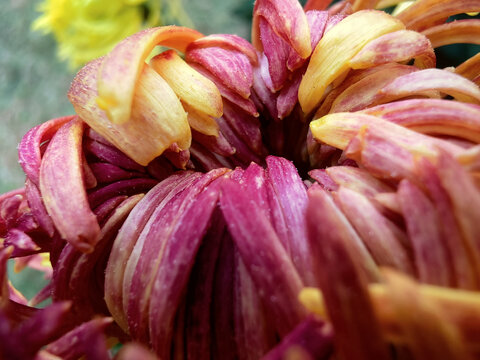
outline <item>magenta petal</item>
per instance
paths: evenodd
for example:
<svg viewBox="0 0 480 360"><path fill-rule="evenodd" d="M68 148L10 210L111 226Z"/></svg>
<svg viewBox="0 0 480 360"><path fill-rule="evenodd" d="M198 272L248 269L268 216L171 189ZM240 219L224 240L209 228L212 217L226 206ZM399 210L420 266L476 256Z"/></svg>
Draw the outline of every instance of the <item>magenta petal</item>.
<svg viewBox="0 0 480 360"><path fill-rule="evenodd" d="M472 257L478 277L480 273L480 210L478 205L480 202L480 192L475 182L466 170L450 155L442 151L438 160L437 169L440 180L450 199L456 220L464 239L464 243Z"/></svg>
<svg viewBox="0 0 480 360"><path fill-rule="evenodd" d="M309 203L307 213L307 223L310 241L316 262L317 278L326 306L329 318L334 328L336 349L341 357L345 359L390 359L387 346L380 330L368 292L368 277L364 270L365 266L365 260L355 248L354 240L341 226L340 214L327 193L319 187L310 187L309 192Z"/></svg>
<svg viewBox="0 0 480 360"><path fill-rule="evenodd" d="M62 126L51 140L43 158L40 170L40 189L45 206L61 236L71 243L81 251L90 253L98 240L100 229L95 216L90 209L85 190L82 172L82 138L84 126L80 119L76 118L68 123Z"/></svg>
<svg viewBox="0 0 480 360"><path fill-rule="evenodd" d="M262 163L262 154L258 154L252 151L248 146L232 128L228 122L222 117L217 120L221 131L229 142L236 150L234 156L244 164L248 164L251 162Z"/></svg>
<svg viewBox="0 0 480 360"><path fill-rule="evenodd" d="M441 221L433 204L419 188L408 180L402 180L399 185L397 196L401 206L409 237L412 247L420 281L431 284L442 286L450 286L452 281L452 270L448 253L438 225Z"/></svg>
<svg viewBox="0 0 480 360"><path fill-rule="evenodd" d="M407 250L402 244L406 241L406 236L397 226L383 215L367 197L353 190L344 187L340 187L336 194L336 198L344 213L356 230L369 250L376 263L380 266L388 266L408 274L415 276L415 268Z"/></svg>
<svg viewBox="0 0 480 360"><path fill-rule="evenodd" d="M298 101L298 92L303 72L302 68L298 73L293 74L293 80L288 81L285 85L281 90L278 96L276 105L279 119L282 119L289 115L293 110Z"/></svg>
<svg viewBox="0 0 480 360"><path fill-rule="evenodd" d="M100 205L104 202L114 197L121 195L127 195L129 196L140 193L145 193L156 185L158 181L153 179L147 178L140 178L136 179L131 179L118 181L101 188L98 188L94 191L88 194L88 200L91 207L95 208Z"/></svg>
<svg viewBox="0 0 480 360"><path fill-rule="evenodd" d="M205 36L196 40L188 45L187 52L192 49L199 48L217 47L232 51L240 52L248 57L252 65L256 65L258 61L256 52L253 46L246 40L236 35L228 34L215 34L211 35Z"/></svg>
<svg viewBox="0 0 480 360"><path fill-rule="evenodd" d="M193 173L182 186L177 186L161 202L138 238L127 265L128 276L124 280L124 307L127 313L130 333L134 339L148 340L148 313L154 286L163 272L157 269L165 267L164 257L172 244L169 239L180 229L176 228L195 205L197 196L214 180L225 173L227 169L217 169L205 174ZM170 270L163 275L167 276L173 274L176 267L166 267ZM204 235L193 231L190 235L195 239ZM182 249L186 251L185 256L194 256L186 249ZM203 221L208 221L208 219L199 218ZM180 296L175 292L172 296ZM158 309L165 312L165 308ZM174 313L170 314L173 320ZM179 261L178 266L183 265ZM152 342L157 340L151 338ZM173 324L168 323L167 327ZM180 288L175 290L184 290Z"/></svg>
<svg viewBox="0 0 480 360"><path fill-rule="evenodd" d="M252 200L256 191L256 182L245 183L246 187L227 179L223 185L221 199L221 208L227 222L229 230L233 237L242 258L254 282L259 290L263 303L268 307L272 317L269 321L273 321L280 335L285 335L297 324L301 321L304 315L304 311L296 298L302 286L302 282L298 274L265 214ZM258 271L254 269L271 269L268 271Z"/></svg>
<svg viewBox="0 0 480 360"><path fill-rule="evenodd" d="M9 230L4 240L4 246L10 246L10 245L14 246L14 250L11 256L12 257L27 256L38 252L42 249L32 240L32 238L22 231L14 228Z"/></svg>
<svg viewBox="0 0 480 360"><path fill-rule="evenodd" d="M105 274L105 298L110 312L120 326L125 330L127 329L126 319L123 310L123 280L126 269L127 262L139 235L142 231L161 200L183 179L190 177L191 172L182 172L171 176L160 183L150 190L129 215L116 238L110 255Z"/></svg>
<svg viewBox="0 0 480 360"><path fill-rule="evenodd" d="M53 135L58 131L58 129L71 120L76 116L67 116L48 121L33 128L25 134L20 143L18 148L19 158L19 162L27 177L30 178L38 187L41 161L42 156L41 147L44 141L50 140Z"/></svg>
<svg viewBox="0 0 480 360"><path fill-rule="evenodd" d="M260 359L276 342L276 336L273 324L269 322L266 312L267 310L263 305L257 289L245 265L241 259L237 250L235 253L235 261L236 273L234 277L235 296L234 301L234 310L235 336L238 355L240 359Z"/></svg>
<svg viewBox="0 0 480 360"><path fill-rule="evenodd" d="M253 101L249 98L245 98L240 95L225 85L210 72L202 66L194 63L188 64L196 70L209 79L214 82L223 98L226 99L235 104L243 110L248 114L258 118L259 115L256 106Z"/></svg>
<svg viewBox="0 0 480 360"><path fill-rule="evenodd" d="M247 56L239 52L226 50L222 48L212 47L207 48L189 49L186 54L186 58L187 62L192 62L200 64L212 74L216 79L215 83L218 81L241 96L246 99L250 96L250 91L253 81L252 66Z"/></svg>
<svg viewBox="0 0 480 360"><path fill-rule="evenodd" d="M103 226L105 222L111 214L113 210L115 210L122 202L128 198L126 195L120 195L115 197L114 197L107 200L94 209L94 212L101 227L103 227Z"/></svg>
<svg viewBox="0 0 480 360"><path fill-rule="evenodd" d="M221 243L225 235L225 224L218 209L211 219L212 224L205 237L209 241L203 241L198 252L192 272L189 281L186 299L186 321L184 325L185 329L186 345L186 352L191 359L211 358L211 345L212 339L211 318L212 316L211 311L212 295L216 265L220 249Z"/></svg>
<svg viewBox="0 0 480 360"><path fill-rule="evenodd" d="M109 252L111 245L121 226L132 209L144 195L136 195L125 199L121 197L117 200L117 205L111 213L102 228L100 240L93 252L88 254L81 254L72 266L71 274L68 280L68 290L67 299L72 300L73 306L72 311L78 319L86 321L96 314L108 314L103 294L104 290L103 281L103 275L106 264L104 258L105 254Z"/></svg>
<svg viewBox="0 0 480 360"><path fill-rule="evenodd" d="M153 347L160 358L168 358L172 337L174 317L189 277L195 257L200 246L201 241L207 230L211 220L212 214L217 204L218 198L218 186L224 181L222 176L208 185L201 186L202 192L195 197L194 201L190 201L166 240L161 260L156 273L151 293L149 313L150 338ZM208 176L221 175L217 172L205 176L208 180ZM190 192L189 197L194 197L196 194Z"/></svg>
<svg viewBox="0 0 480 360"><path fill-rule="evenodd" d="M260 0L255 2L253 23L252 30L252 41L257 50L261 50L261 38L259 28L259 21L263 18L268 21L274 32L277 34L286 42L303 58L307 58L310 54L312 50L310 40L310 35L309 28L306 16L299 2L295 0L279 0L275 1L269 0ZM289 22L284 20L289 18Z"/></svg>
<svg viewBox="0 0 480 360"><path fill-rule="evenodd" d="M227 232L222 240L214 280L212 306L212 324L213 328L212 355L212 359L219 359L232 360L236 359L236 350L234 328L234 280L234 257L235 259L233 241Z"/></svg>
<svg viewBox="0 0 480 360"><path fill-rule="evenodd" d="M141 174L125 170L117 166L110 163L96 162L88 164L90 167L95 177L100 184L116 182L116 181L129 179L133 177L138 177L144 174Z"/></svg>
<svg viewBox="0 0 480 360"><path fill-rule="evenodd" d="M254 78L253 87L255 92L251 99L255 101L255 104L259 110L265 110L265 112L270 114L273 119L277 119L278 115L277 113L276 96L268 89L272 87L270 77L268 71L268 62L263 54L260 60L260 65L254 68ZM268 81L265 80L266 75L268 75Z"/></svg>
<svg viewBox="0 0 480 360"><path fill-rule="evenodd" d="M97 141L87 140L84 144L85 151L90 154L94 155L96 157L101 161L115 165L126 170L131 170L140 172L144 172L145 168L137 163L131 159L126 155L119 150L114 147L106 145Z"/></svg>
<svg viewBox="0 0 480 360"><path fill-rule="evenodd" d="M236 133L245 143L251 150L257 153L261 153L263 150L262 136L260 128L260 123L259 119L244 113L235 105L228 101L224 101L224 112L223 117L225 120Z"/></svg>
<svg viewBox="0 0 480 360"><path fill-rule="evenodd" d="M309 176L313 179L318 182L321 187L328 191L337 191L339 187L337 183L333 180L325 170L326 169L314 169L309 172Z"/></svg>
<svg viewBox="0 0 480 360"><path fill-rule="evenodd" d="M464 242L462 238L462 234L455 218L455 212L448 193L442 185L439 175L439 170L426 159L420 159L418 166L421 180L427 190L430 197L441 221L439 224L448 253L450 254L455 282L455 285L461 288L473 290L479 287L475 266L468 247Z"/></svg>
<svg viewBox="0 0 480 360"><path fill-rule="evenodd" d="M197 142L205 147L209 151L215 153L219 155L228 157L234 154L235 150L228 141L225 137L221 131L220 131L218 136L211 136L200 133L192 129L192 136L195 142Z"/></svg>
<svg viewBox="0 0 480 360"><path fill-rule="evenodd" d="M330 195L318 185L314 185L309 188L308 192L309 202L306 216L308 233L311 250L315 255L311 255L314 262L313 266L317 280L321 276L320 272L324 269L321 261L315 258L319 250L318 248L323 247L324 239L331 239L330 242L334 241L341 242L355 255L356 264L361 270L363 276L370 280L377 280L379 277L378 269L373 259L364 244L347 219L334 202Z"/></svg>
<svg viewBox="0 0 480 360"><path fill-rule="evenodd" d="M22 350L28 352L32 355L36 353L41 347L60 337L64 329L62 320L67 314L70 308L70 303L66 302L58 302L36 312L34 316L21 324L16 330L17 336L24 344L28 344L28 348L23 347Z"/></svg>
<svg viewBox="0 0 480 360"><path fill-rule="evenodd" d="M9 193L5 194L0 204L0 217L5 224L7 228L13 227L17 221L19 217L19 210L21 206L25 196L24 189L22 189L18 192L16 191Z"/></svg>
<svg viewBox="0 0 480 360"><path fill-rule="evenodd" d="M167 230L165 222L170 221L172 217L179 216L174 212L168 213L167 208L177 198L181 196L183 190L189 187L202 176L200 173L189 173L188 175L172 183L165 189L169 191L162 194L147 221L142 220L143 227L139 232L135 232L136 236L132 240L124 239L124 241L133 241L133 244L129 243L131 250L127 255L128 260L125 267L123 279L119 279L122 283L122 292L123 310L124 314L120 314L121 318L126 316L128 323L128 331L134 339L141 339L145 341L147 337L147 315L146 310L148 307L150 298L144 292L148 294L151 290L151 284L154 280L152 274L161 259L159 255L165 240L159 241L159 236L163 235L163 229ZM179 199L177 204L183 200ZM144 322L139 321L144 318ZM134 297L130 294L136 294Z"/></svg>
<svg viewBox="0 0 480 360"><path fill-rule="evenodd" d="M329 17L328 11L320 11L312 10L306 12L307 21L309 25L312 51L315 48L322 37ZM300 67L304 64L306 60L301 58L298 53L291 49L289 55L287 62L287 66L290 71L294 71Z"/></svg>
<svg viewBox="0 0 480 360"><path fill-rule="evenodd" d="M197 171L208 171L219 168L224 167L228 161L224 158L213 154L201 144L193 141L190 148L191 160Z"/></svg>
<svg viewBox="0 0 480 360"><path fill-rule="evenodd" d="M274 189L275 195L279 202L287 228L286 241L289 245L292 261L306 285L314 285L314 275L312 271L312 264L311 253L307 239L305 217L308 198L305 186L296 169L292 162L282 158L270 156L266 159L268 177Z"/></svg>
<svg viewBox="0 0 480 360"><path fill-rule="evenodd" d="M260 35L263 47L264 54L268 60L269 71L272 82L271 92L275 92L282 88L288 76L287 63L289 48L287 43L280 37L276 34L268 22L262 17L260 17L259 22Z"/></svg>

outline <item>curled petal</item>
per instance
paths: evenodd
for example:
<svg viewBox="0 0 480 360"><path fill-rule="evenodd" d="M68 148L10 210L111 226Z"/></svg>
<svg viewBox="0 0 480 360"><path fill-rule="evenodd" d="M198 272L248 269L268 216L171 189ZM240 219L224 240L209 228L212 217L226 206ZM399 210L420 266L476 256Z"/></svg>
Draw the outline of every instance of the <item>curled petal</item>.
<svg viewBox="0 0 480 360"><path fill-rule="evenodd" d="M384 102L389 98L381 90L398 77L404 75L417 71L416 67L397 64L388 64L386 65L377 67L377 71L373 71L347 88L336 97L331 106L329 112L333 113L337 112L356 111L360 110L372 105Z"/></svg>
<svg viewBox="0 0 480 360"><path fill-rule="evenodd" d="M295 76L292 80L287 82L280 92L278 96L276 105L278 114L278 118L282 119L288 116L292 112L298 101L298 91L300 84L301 80L301 76Z"/></svg>
<svg viewBox="0 0 480 360"><path fill-rule="evenodd" d="M185 329L181 330L185 332L186 353L193 358L211 358L210 353L212 340L211 335L211 319L212 315L210 305L215 294L212 293L217 262L222 240L225 238L225 224L222 218L220 211L216 210L211 219L212 225L205 236L209 241L203 241L197 254L190 278L188 281L188 286L185 302Z"/></svg>
<svg viewBox="0 0 480 360"><path fill-rule="evenodd" d="M284 39L302 58L306 58L310 55L312 50L310 40L310 34L309 27L306 16L299 2L294 0L282 0L278 1L268 0L258 0L255 2L252 29L252 41L257 50L261 50L262 46L259 29L259 18L262 17L268 21L274 32Z"/></svg>
<svg viewBox="0 0 480 360"><path fill-rule="evenodd" d="M434 157L438 152L437 147L441 147L457 156L462 150L460 147L443 140L430 137L413 131L379 118L369 115L358 113L336 113L327 115L318 120L314 120L310 125L313 134L316 139L340 149L345 149L354 136L362 129L369 129L379 137L384 136L384 141L398 144L413 153L429 157Z"/></svg>
<svg viewBox="0 0 480 360"><path fill-rule="evenodd" d="M407 61L413 58L415 59L415 66L422 68L428 68L435 67L436 59L432 45L426 36L411 30L401 30L383 35L368 44L350 60L350 66L354 69L361 69L391 62L400 62Z"/></svg>
<svg viewBox="0 0 480 360"><path fill-rule="evenodd" d="M186 54L185 60L189 63L197 63L203 67L215 77L215 84L217 81L241 96L246 99L250 96L250 91L253 81L252 66L247 56L242 53L218 47L198 48L188 48Z"/></svg>
<svg viewBox="0 0 480 360"><path fill-rule="evenodd" d="M187 119L190 126L193 130L204 135L218 137L219 135L219 126L217 122L213 117L206 114L198 111L193 108L190 105L184 104L182 105L187 113Z"/></svg>
<svg viewBox="0 0 480 360"><path fill-rule="evenodd" d="M382 94L396 98L410 96L414 94L420 94L427 91L432 90L440 91L452 96L460 101L467 102L480 103L480 88L474 83L456 74L446 70L434 69L426 69L398 77L380 91Z"/></svg>
<svg viewBox="0 0 480 360"><path fill-rule="evenodd" d="M287 61L289 53L289 49L288 45L281 37L277 36L268 22L262 17L260 17L259 22L260 35L262 41L263 51L267 60L271 83L270 91L275 92L282 88L288 76Z"/></svg>
<svg viewBox="0 0 480 360"><path fill-rule="evenodd" d="M106 164L115 165L126 170L132 171L136 171L141 173L145 171L144 167L135 162L112 145L108 145L103 143L99 141L87 139L84 142L84 149L89 156L94 156L99 160Z"/></svg>
<svg viewBox="0 0 480 360"><path fill-rule="evenodd" d="M455 73L456 73L472 81L480 87L480 53L476 54L461 64L455 69Z"/></svg>
<svg viewBox="0 0 480 360"><path fill-rule="evenodd" d="M353 14L344 19L325 34L319 42L312 55L306 72L300 85L299 92L299 101L302 108L305 113L310 113L318 104L324 95L325 91L329 85L349 68L349 61L367 44L371 41L384 34L403 29L404 27L400 21L382 12L371 10L364 10ZM330 51L330 49L336 49L336 51Z"/></svg>
<svg viewBox="0 0 480 360"><path fill-rule="evenodd" d="M40 189L45 206L61 236L81 251L91 252L97 241L100 233L100 228L96 218L90 209L84 185L82 173L82 137L84 125L77 117L60 128L51 141L45 153L40 170Z"/></svg>
<svg viewBox="0 0 480 360"><path fill-rule="evenodd" d="M327 11L306 11L307 21L309 25L310 30L311 44L312 49L314 49L322 37L329 19L329 15ZM294 49L290 48L289 56L287 62L287 66L290 71L293 71L301 67L306 61L306 59L302 59Z"/></svg>
<svg viewBox="0 0 480 360"><path fill-rule="evenodd" d="M23 137L18 147L19 162L26 175L30 178L33 183L38 186L39 180L39 174L42 155L41 147L44 142L51 139L51 138L61 126L73 119L76 116L68 116L64 117L53 119L30 129Z"/></svg>
<svg viewBox="0 0 480 360"><path fill-rule="evenodd" d="M449 1L427 0L418 1L413 4L398 14L397 17L405 24L408 29L419 31L427 28L439 21L442 21L450 16L458 14L478 11L480 7L477 0L453 0Z"/></svg>
<svg viewBox="0 0 480 360"><path fill-rule="evenodd" d="M428 38L434 48L440 47L446 45L458 43L463 43L480 44L480 20L476 19L470 19L466 20L459 20L435 26L422 31L422 34Z"/></svg>
<svg viewBox="0 0 480 360"><path fill-rule="evenodd" d="M4 242L4 246L10 246L10 245L14 246L14 251L11 256L14 257L30 255L39 252L41 249L25 232L14 228L9 230L5 237Z"/></svg>
<svg viewBox="0 0 480 360"><path fill-rule="evenodd" d="M163 27L151 28L139 32L127 38L121 42L104 58L98 71L98 97L96 100L101 109L105 110L109 120L115 124L122 124L130 120L131 116L134 93L137 87L137 82L141 75L145 60L155 46L160 45L171 47L180 51L185 52L187 45L204 35L194 30L182 27L174 26L165 26Z"/></svg>
<svg viewBox="0 0 480 360"><path fill-rule="evenodd" d="M187 116L178 98L168 84L153 70L146 64L142 67L137 85L131 112L129 107L129 121L124 123L113 123L107 118L106 113L99 108L96 102L97 90L97 73L103 60L99 59L91 62L81 69L73 81L69 93L69 98L79 116L97 132L139 164L146 165L153 159L161 154L175 142L184 150L190 145L191 135L187 120Z"/></svg>
<svg viewBox="0 0 480 360"><path fill-rule="evenodd" d="M254 47L246 40L236 35L228 34L213 34L198 39L193 42L189 44L188 49L202 48L209 47L218 47L226 49L232 51L236 51L242 53L248 57L252 65L253 66L257 65L258 61L257 54Z"/></svg>
<svg viewBox="0 0 480 360"><path fill-rule="evenodd" d="M155 71L161 75L170 86L183 103L187 103L191 107L197 111L213 117L220 117L222 114L222 105L221 96L217 88L213 82L199 73L191 67L173 50L168 50L154 57L149 63Z"/></svg>
<svg viewBox="0 0 480 360"><path fill-rule="evenodd" d="M249 147L252 150L256 153L261 153L263 150L262 136L260 126L260 121L256 118L244 113L235 105L226 100L224 103L224 119L236 133Z"/></svg>
<svg viewBox="0 0 480 360"><path fill-rule="evenodd" d="M460 137L476 143L480 143L480 106L473 104L464 103L453 101L437 99L413 99L394 102L369 108L361 111L362 113L374 115L419 132L426 133L447 135Z"/></svg>
<svg viewBox="0 0 480 360"><path fill-rule="evenodd" d="M364 169L347 166L336 166L325 169L326 174L339 186L345 187L355 191L368 197L372 197L381 193L388 193L393 192L393 188L384 182L372 176L369 172Z"/></svg>

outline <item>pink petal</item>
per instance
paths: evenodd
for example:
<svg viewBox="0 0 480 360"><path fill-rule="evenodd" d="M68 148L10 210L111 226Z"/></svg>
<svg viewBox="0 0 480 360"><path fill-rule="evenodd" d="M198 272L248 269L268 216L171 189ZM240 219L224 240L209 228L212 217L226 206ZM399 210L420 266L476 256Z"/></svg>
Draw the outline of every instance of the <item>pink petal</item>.
<svg viewBox="0 0 480 360"><path fill-rule="evenodd" d="M43 158L40 170L40 189L45 206L61 236L81 251L86 252L92 252L101 230L95 216L90 209L85 190L82 173L82 152L81 148L84 125L79 119L75 118L60 128L50 142Z"/></svg>

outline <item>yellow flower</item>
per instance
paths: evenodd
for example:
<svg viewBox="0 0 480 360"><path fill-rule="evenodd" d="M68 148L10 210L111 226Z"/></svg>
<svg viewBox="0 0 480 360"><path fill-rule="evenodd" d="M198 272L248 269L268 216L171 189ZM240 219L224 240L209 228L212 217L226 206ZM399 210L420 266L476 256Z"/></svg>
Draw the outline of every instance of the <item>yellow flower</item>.
<svg viewBox="0 0 480 360"><path fill-rule="evenodd" d="M117 43L126 37L144 28L171 23L181 23L190 26L190 22L181 5L181 0L169 1L163 9L161 0L122 0L118 1L92 0L45 0L40 4L38 10L43 13L32 25L33 30L39 30L45 33L52 33L58 43L58 55L63 60L68 60L70 67L74 69L109 52Z"/></svg>

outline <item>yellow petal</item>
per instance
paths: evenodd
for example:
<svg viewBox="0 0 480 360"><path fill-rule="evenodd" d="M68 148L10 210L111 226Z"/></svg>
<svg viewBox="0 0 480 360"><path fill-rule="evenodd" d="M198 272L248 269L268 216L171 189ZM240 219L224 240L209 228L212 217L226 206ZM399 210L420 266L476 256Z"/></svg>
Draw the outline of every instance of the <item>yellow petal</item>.
<svg viewBox="0 0 480 360"><path fill-rule="evenodd" d="M335 26L323 36L312 55L306 72L301 82L298 95L300 104L305 113L310 113L320 102L328 85L332 83L339 76L349 69L349 62L366 44L382 35L395 31L404 29L404 25L400 21L389 15L383 12L374 10L362 10L347 17Z"/></svg>
<svg viewBox="0 0 480 360"><path fill-rule="evenodd" d="M156 45L168 46L183 52L191 42L203 36L197 31L186 28L175 26L166 26L162 27L147 29L131 36L119 43L110 53L106 55L99 72L98 85L98 95L97 102L98 106L106 112L109 119L114 123L121 124L129 121L132 109L131 108L137 81L146 59Z"/></svg>
<svg viewBox="0 0 480 360"><path fill-rule="evenodd" d="M220 117L223 111L223 107L221 95L215 84L190 66L173 50L168 50L154 57L150 62L151 67L160 74L170 86L183 103L188 105L197 112L214 117Z"/></svg>
<svg viewBox="0 0 480 360"><path fill-rule="evenodd" d="M110 122L105 113L98 106L96 102L96 77L102 59L98 59L86 65L77 75L69 92L69 98L79 116L91 127L138 163L142 165L146 165L170 146L176 142L181 149L186 149L190 146L191 138L190 128L187 121L187 116L180 101L168 84L153 70L145 63L140 75L132 106L130 121L120 124Z"/></svg>
<svg viewBox="0 0 480 360"><path fill-rule="evenodd" d="M210 136L219 136L219 126L214 118L210 116L200 112L196 111L195 109L184 103L183 105L186 112L187 112L187 116L188 122L191 128L203 134Z"/></svg>

